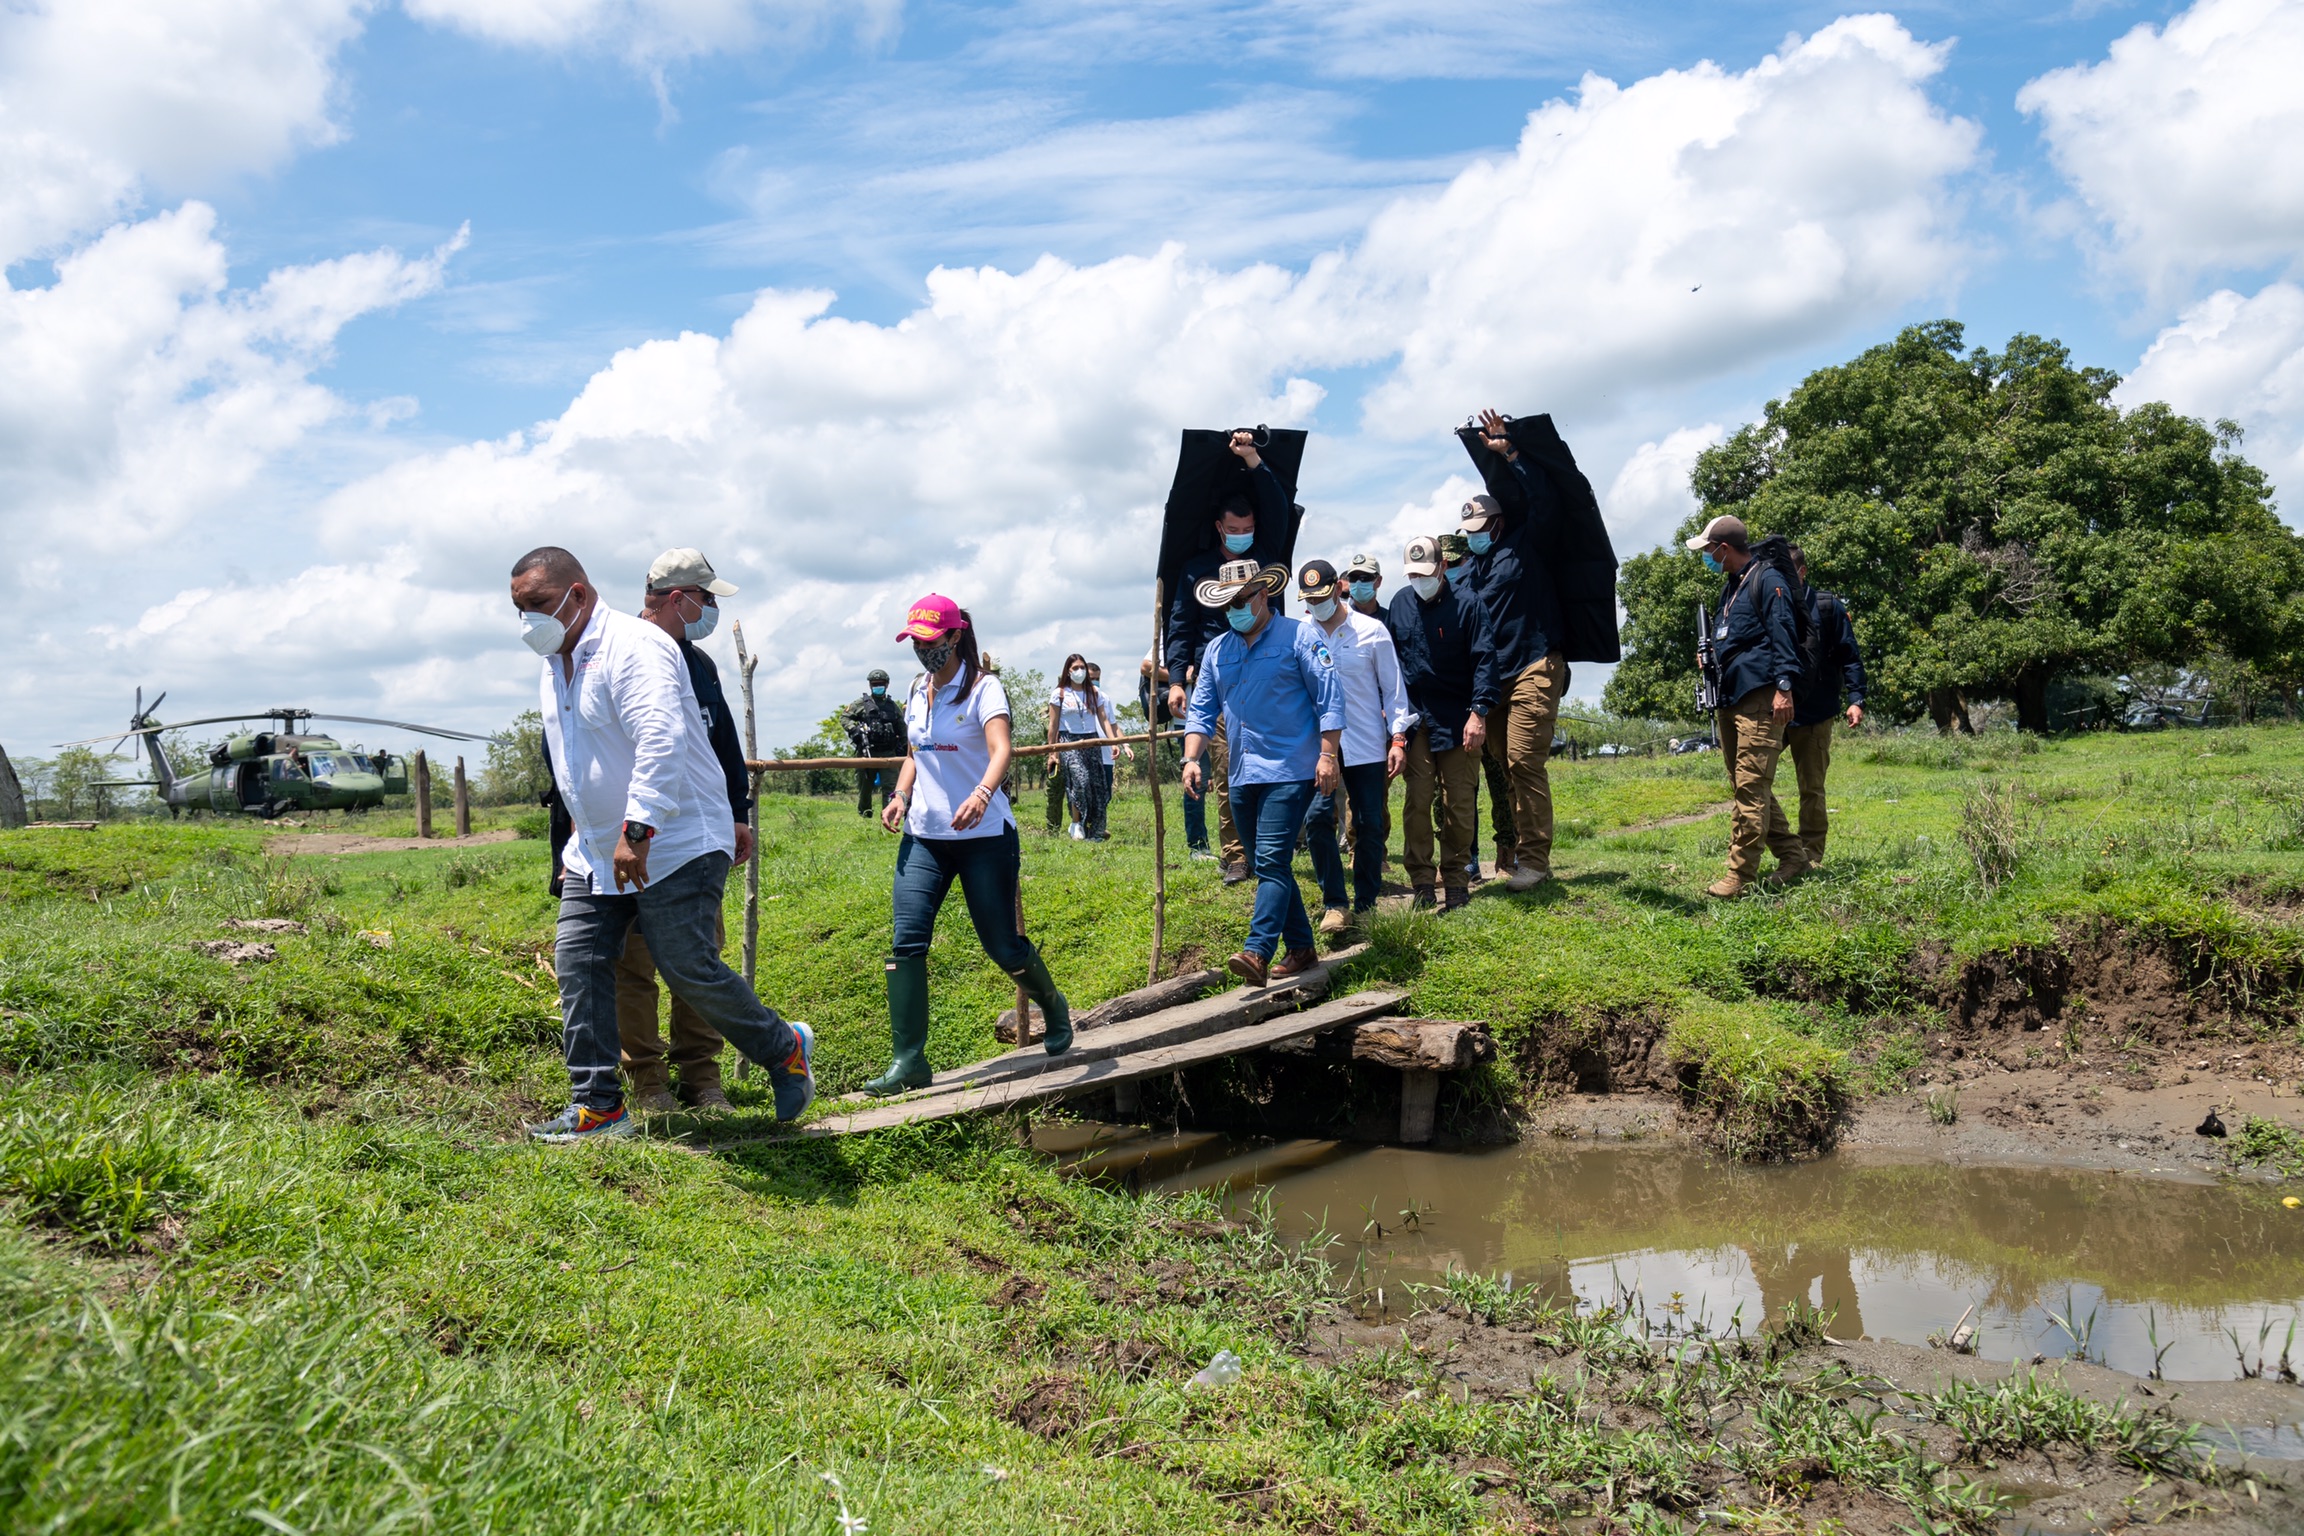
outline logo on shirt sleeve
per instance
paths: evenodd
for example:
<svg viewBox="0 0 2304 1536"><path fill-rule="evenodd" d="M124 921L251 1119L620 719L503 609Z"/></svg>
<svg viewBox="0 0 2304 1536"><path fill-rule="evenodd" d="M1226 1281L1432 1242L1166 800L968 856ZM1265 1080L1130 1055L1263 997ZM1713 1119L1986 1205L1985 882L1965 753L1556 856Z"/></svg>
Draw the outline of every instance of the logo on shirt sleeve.
<svg viewBox="0 0 2304 1536"><path fill-rule="evenodd" d="M1319 663L1326 667L1333 667L1334 663L1332 654L1325 644L1316 642L1314 650Z"/></svg>

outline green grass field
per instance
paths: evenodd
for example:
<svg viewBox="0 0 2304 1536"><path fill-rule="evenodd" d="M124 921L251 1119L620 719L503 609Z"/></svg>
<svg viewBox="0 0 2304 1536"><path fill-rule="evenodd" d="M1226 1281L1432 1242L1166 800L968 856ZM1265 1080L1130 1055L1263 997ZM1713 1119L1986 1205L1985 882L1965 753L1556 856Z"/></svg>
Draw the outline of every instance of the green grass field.
<svg viewBox="0 0 2304 1536"><path fill-rule="evenodd" d="M1405 1393L1436 1368L1412 1351L1323 1365L1290 1348L1332 1283L1323 1265L1201 1201L1140 1201L1060 1179L990 1124L709 1156L660 1139L571 1152L519 1142L517 1123L564 1102L541 843L324 858L268 854L266 828L204 822L0 836L0 1529L802 1531L900 1531L1467 1530L1602 1511L1637 1529L1680 1529L1690 1468L1836 1443L1835 1475L1956 1529L1981 1529L1982 1506L1858 1425L1847 1395L1799 1387L1772 1362L1728 1361L1706 1391L1776 1403L1752 1448L1717 1447L1701 1415L1608 1432L1547 1397L1489 1406ZM1724 851L1724 817L1653 827L1725 799L1716 758L1559 764L1560 883L1520 897L1485 892L1461 915L1384 917L1357 977L1405 983L1420 1013L1490 1019L1506 1048L1488 1089L1510 1098L1526 1045L1545 1030L1628 1016L1661 1020L1732 1149L1771 1151L1839 1098L1899 1089L1929 1015L1919 956L1977 957L2104 924L2189 957L2194 972L2252 1003L2253 1028L2292 1030L2304 858L2304 728L2050 742L1863 735L1840 744L1829 872L1790 891L1719 907L1701 897ZM892 841L838 800L765 801L760 991L820 1028L825 1089L852 1087L885 1059L881 982ZM1083 1005L1144 982L1151 938L1149 805L1123 796L1107 845L1025 835L1027 920L1061 984ZM1011 984L982 957L954 900L932 960L938 1063L986 1055ZM1203 862L1169 869L1168 967L1237 945L1249 900ZM228 965L196 950L237 917L300 921L269 964ZM1579 1335L1594 1394L1658 1392L1659 1367ZM1482 1456L1542 1473L1506 1510L1470 1468ZM1222 1346L1249 1363L1228 1393L1187 1392L1184 1380ZM2064 1415L2062 1434L2119 1443L2134 1428ZM746 1123L762 1119L758 1087L735 1083Z"/></svg>

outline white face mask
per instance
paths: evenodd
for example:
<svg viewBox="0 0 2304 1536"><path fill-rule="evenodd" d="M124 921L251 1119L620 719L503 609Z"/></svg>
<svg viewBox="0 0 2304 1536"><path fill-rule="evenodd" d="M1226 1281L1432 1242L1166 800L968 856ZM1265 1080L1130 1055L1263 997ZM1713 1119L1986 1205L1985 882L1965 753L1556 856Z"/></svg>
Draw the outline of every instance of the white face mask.
<svg viewBox="0 0 2304 1536"><path fill-rule="evenodd" d="M1338 604L1332 597L1328 601L1308 604L1310 615L1317 621L1325 623L1335 615Z"/></svg>
<svg viewBox="0 0 2304 1536"><path fill-rule="evenodd" d="M1434 576L1411 576L1411 587L1422 601L1431 602L1438 594L1442 584L1441 578Z"/></svg>
<svg viewBox="0 0 2304 1536"><path fill-rule="evenodd" d="M1069 681L1076 686L1085 685L1088 675L1084 668L1073 668L1069 673Z"/></svg>
<svg viewBox="0 0 2304 1536"><path fill-rule="evenodd" d="M523 642L539 656L549 656L559 651L566 642L566 627L557 616L573 594L572 586L550 614L524 610L519 616L523 625Z"/></svg>

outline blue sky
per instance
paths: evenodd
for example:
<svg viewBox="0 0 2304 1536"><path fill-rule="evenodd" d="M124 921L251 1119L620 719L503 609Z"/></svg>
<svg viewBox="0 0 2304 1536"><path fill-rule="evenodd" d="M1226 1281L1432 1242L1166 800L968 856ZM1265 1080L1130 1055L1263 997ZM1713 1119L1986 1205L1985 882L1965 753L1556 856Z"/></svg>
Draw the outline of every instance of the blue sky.
<svg viewBox="0 0 2304 1536"><path fill-rule="evenodd" d="M973 6L878 0L90 0L0 11L1 338L25 365L0 397L0 533L12 544L0 739L19 753L112 725L139 683L203 713L285 700L492 728L534 688L501 594L503 567L530 543L562 541L631 584L657 547L700 544L747 589L729 604L764 650L769 740L794 738L891 656L892 615L928 584L975 606L996 649L1042 665L1077 647L1123 663L1140 653L1153 521L1177 427L1266 418L1309 426L1307 554L1377 546L1450 524L1464 466L1445 429L1478 405L1554 413L1602 494L1623 556L1655 543L1685 511L1688 457L1816 367L1940 314L1986 345L2041 331L2199 415L2236 415L2276 477L2304 484L2304 149L2304 6L2273 0L2168 5L1917 6L1867 15L1829 6L1329 3Z"/></svg>

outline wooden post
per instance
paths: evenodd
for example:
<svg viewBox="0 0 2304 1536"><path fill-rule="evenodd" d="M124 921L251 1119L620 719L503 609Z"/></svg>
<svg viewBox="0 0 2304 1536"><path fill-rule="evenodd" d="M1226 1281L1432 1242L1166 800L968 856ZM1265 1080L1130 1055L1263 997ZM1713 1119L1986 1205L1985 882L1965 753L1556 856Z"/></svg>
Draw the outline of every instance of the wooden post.
<svg viewBox="0 0 2304 1536"><path fill-rule="evenodd" d="M1401 1073L1401 1101L1399 1139L1403 1145L1423 1145L1431 1141L1435 1129L1439 1072L1428 1069L1404 1069Z"/></svg>
<svg viewBox="0 0 2304 1536"><path fill-rule="evenodd" d="M468 838L471 834L469 787L464 758L460 755L455 760L453 780L454 815L457 838Z"/></svg>
<svg viewBox="0 0 2304 1536"><path fill-rule="evenodd" d="M742 974L748 987L755 984L760 898L760 816L759 799L763 775L758 769L748 772L751 795L748 824L753 836L753 849L746 865L744 919L742 945ZM753 677L759 658L747 651L740 621L731 624L740 666L740 683L744 709L745 755L749 762L757 757L756 720ZM738 1078L750 1076L752 1062L739 1054Z"/></svg>
<svg viewBox="0 0 2304 1536"><path fill-rule="evenodd" d="M428 839L432 836L431 811L431 787L429 767L426 754L421 748L412 755L412 787L415 798L417 822L417 838Z"/></svg>
<svg viewBox="0 0 2304 1536"><path fill-rule="evenodd" d="M1146 985L1158 980L1164 946L1165 891L1164 806L1157 771L1159 733L1157 719L1164 693L1160 686L1161 651L1165 611L1165 582L1156 579L1153 658L1147 728L1147 774L1154 814L1155 885L1154 890L1154 930Z"/></svg>

